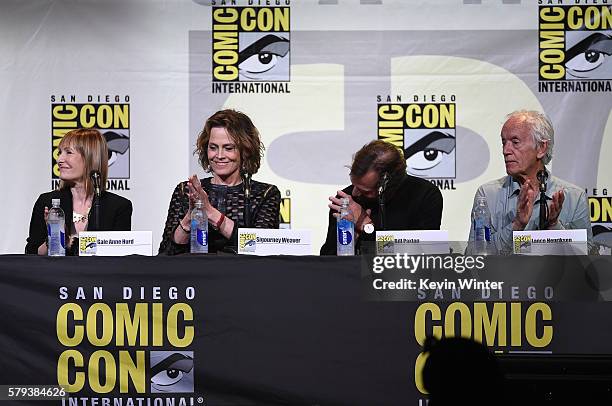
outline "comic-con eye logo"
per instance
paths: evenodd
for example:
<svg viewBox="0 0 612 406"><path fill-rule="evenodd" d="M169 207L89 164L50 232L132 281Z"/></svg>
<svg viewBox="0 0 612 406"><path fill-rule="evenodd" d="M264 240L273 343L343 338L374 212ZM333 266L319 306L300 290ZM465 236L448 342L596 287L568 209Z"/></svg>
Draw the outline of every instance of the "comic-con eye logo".
<svg viewBox="0 0 612 406"><path fill-rule="evenodd" d="M411 175L423 178L444 179L456 179L456 140L455 103L440 103L438 104L378 104L378 138L391 143L403 151L407 166L407 172Z"/></svg>
<svg viewBox="0 0 612 406"><path fill-rule="evenodd" d="M192 351L179 352L173 351L151 351L150 355L151 375L150 381L151 383L151 393L194 393L194 359Z"/></svg>
<svg viewBox="0 0 612 406"><path fill-rule="evenodd" d="M612 196L591 196L588 198L590 210L590 216L592 227L593 237L593 241L605 247L612 248Z"/></svg>
<svg viewBox="0 0 612 406"><path fill-rule="evenodd" d="M256 246L256 234L254 233L245 233L239 235L239 248L241 251L248 252L255 252Z"/></svg>
<svg viewBox="0 0 612 406"><path fill-rule="evenodd" d="M393 235L381 235L376 237L377 254L393 254L395 251L394 243L395 245L395 239Z"/></svg>
<svg viewBox="0 0 612 406"><path fill-rule="evenodd" d="M527 254L531 253L532 240L530 235L521 235L513 237L514 249L514 254Z"/></svg>
<svg viewBox="0 0 612 406"><path fill-rule="evenodd" d="M559 5L557 6L539 6L539 81L573 81L563 86L553 86L549 83L540 83L540 91L611 91L609 82L612 78L612 6L602 5L573 5L569 6Z"/></svg>
<svg viewBox="0 0 612 406"><path fill-rule="evenodd" d="M109 178L129 178L130 173L129 162L129 148L130 144L129 129L121 131L117 130L103 131L102 134L107 142L108 150L108 164Z"/></svg>
<svg viewBox="0 0 612 406"><path fill-rule="evenodd" d="M212 6L212 75L213 83L245 82L288 82L290 78L290 7L236 7ZM213 85L213 92L223 91L238 92L252 92L249 88L239 89L221 87ZM275 89L263 88L254 90L266 92L286 92L285 88Z"/></svg>
<svg viewBox="0 0 612 406"><path fill-rule="evenodd" d="M94 255L97 253L97 237L93 236L89 236L85 237L79 237L79 255L83 254Z"/></svg>

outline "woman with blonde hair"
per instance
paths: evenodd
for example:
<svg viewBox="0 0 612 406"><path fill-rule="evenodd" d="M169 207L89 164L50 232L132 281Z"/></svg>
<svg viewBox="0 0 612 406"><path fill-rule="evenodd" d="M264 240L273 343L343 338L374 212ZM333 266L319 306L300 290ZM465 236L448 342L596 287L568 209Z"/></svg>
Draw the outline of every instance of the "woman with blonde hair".
<svg viewBox="0 0 612 406"><path fill-rule="evenodd" d="M78 245L72 242L72 238L76 238L81 231L129 231L131 227L132 204L129 200L105 190L108 173L108 148L103 136L97 129L76 129L65 134L58 147L59 155L57 159L60 181L58 189L39 196L34 206L25 250L26 254L46 255L48 250L46 221L52 199L60 199L60 206L66 215L66 255L76 255ZM98 214L92 213L96 197L91 176L92 172L98 172L100 183L100 196L96 206L99 210ZM94 219L100 223L96 225Z"/></svg>

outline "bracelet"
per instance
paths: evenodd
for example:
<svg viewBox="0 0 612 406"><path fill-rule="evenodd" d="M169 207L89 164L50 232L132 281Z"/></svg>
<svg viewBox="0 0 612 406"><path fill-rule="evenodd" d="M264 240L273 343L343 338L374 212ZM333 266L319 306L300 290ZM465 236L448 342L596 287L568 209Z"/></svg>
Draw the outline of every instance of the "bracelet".
<svg viewBox="0 0 612 406"><path fill-rule="evenodd" d="M219 230L224 221L226 217L222 212L221 215L219 219L216 223L214 227L217 230Z"/></svg>
<svg viewBox="0 0 612 406"><path fill-rule="evenodd" d="M184 228L182 225L181 221L178 222L180 223L178 223L180 227L185 233L190 234L190 230L191 232L190 228L189 230Z"/></svg>

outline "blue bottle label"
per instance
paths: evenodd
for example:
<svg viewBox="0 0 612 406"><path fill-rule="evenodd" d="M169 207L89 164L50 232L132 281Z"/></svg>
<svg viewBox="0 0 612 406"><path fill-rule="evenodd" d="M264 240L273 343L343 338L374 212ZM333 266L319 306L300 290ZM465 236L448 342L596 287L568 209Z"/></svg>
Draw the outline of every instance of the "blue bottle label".
<svg viewBox="0 0 612 406"><path fill-rule="evenodd" d="M475 234L475 240L483 240L489 242L491 241L491 230L490 226L486 225L484 219L480 218L473 219L473 227Z"/></svg>
<svg viewBox="0 0 612 406"><path fill-rule="evenodd" d="M61 229L60 224L47 224L47 231L48 241L50 245L50 246L55 244L52 239L53 234L59 233L59 241L61 249L60 252L65 252L65 232ZM55 249L55 246L53 246L53 249Z"/></svg>
<svg viewBox="0 0 612 406"><path fill-rule="evenodd" d="M341 245L350 245L353 240L351 229L351 225L350 221L342 219L338 222L337 231L338 243Z"/></svg>
<svg viewBox="0 0 612 406"><path fill-rule="evenodd" d="M207 231L200 228L198 228L197 231L197 241L199 245L203 246L207 246L208 244L208 235Z"/></svg>

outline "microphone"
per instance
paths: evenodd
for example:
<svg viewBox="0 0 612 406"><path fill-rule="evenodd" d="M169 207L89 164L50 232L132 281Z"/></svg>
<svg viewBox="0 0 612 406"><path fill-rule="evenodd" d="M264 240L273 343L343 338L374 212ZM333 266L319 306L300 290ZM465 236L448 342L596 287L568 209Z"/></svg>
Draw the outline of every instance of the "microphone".
<svg viewBox="0 0 612 406"><path fill-rule="evenodd" d="M101 177L100 172L96 170L92 170L90 173L90 178L92 179L95 195L99 198L101 194Z"/></svg>
<svg viewBox="0 0 612 406"><path fill-rule="evenodd" d="M388 172L384 172L382 176L382 178L379 184L378 192L379 198L383 198L382 197L387 187L389 181L389 177Z"/></svg>
<svg viewBox="0 0 612 406"><path fill-rule="evenodd" d="M247 173L246 175L245 173L244 179L245 187L244 185L245 193L245 198L249 198L250 200L251 194L251 181L252 175Z"/></svg>
<svg viewBox="0 0 612 406"><path fill-rule="evenodd" d="M543 169L537 172L537 178L539 182L539 186L540 192L546 192L546 188L547 188L546 184L548 177L548 172L545 170L547 169Z"/></svg>

